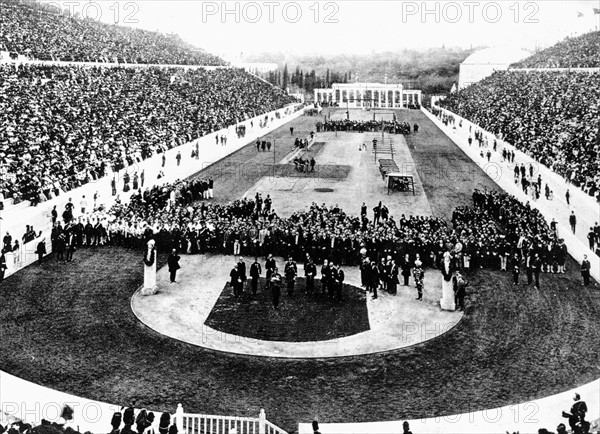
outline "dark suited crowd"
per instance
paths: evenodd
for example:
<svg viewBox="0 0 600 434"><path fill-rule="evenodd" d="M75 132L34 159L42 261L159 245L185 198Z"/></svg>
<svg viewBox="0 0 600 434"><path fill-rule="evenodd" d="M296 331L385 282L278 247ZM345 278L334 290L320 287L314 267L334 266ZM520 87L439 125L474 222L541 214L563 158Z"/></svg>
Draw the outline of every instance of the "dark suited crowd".
<svg viewBox="0 0 600 434"><path fill-rule="evenodd" d="M317 132L332 132L336 131L366 133L367 132L378 132L382 131L393 134L400 134L407 135L411 134L411 125L407 122L400 122L396 120L391 121L363 120L354 120L346 119L344 120L328 120L324 122L318 122L316 125ZM419 130L415 125L415 133Z"/></svg>
<svg viewBox="0 0 600 434"><path fill-rule="evenodd" d="M364 202L358 215L351 215L338 206L313 203L306 210L296 212L285 218L278 216L270 196L263 197L261 193L225 204L195 200L193 183L183 182L156 188L135 195L128 205L117 204L111 210L92 214L87 222L70 222L66 237L74 240L75 246L111 244L140 250L152 237L159 251L183 254L202 254L209 253L260 258L277 257L290 258L293 263L308 263L307 257L316 265L329 264L334 260L336 266L364 266L368 257L371 277L364 278L363 284L371 290L375 280L385 282L376 286L394 294L401 275L403 281L422 282L425 268L439 268L444 254L450 251L454 269L468 272L483 268L513 272L516 283L522 270L526 273L528 283L539 287L539 273L565 273L568 254L564 241L558 236L554 220L549 225L539 211L505 193L474 190L472 207L456 207L450 222L431 216L401 216L397 220L380 201L372 210L372 219ZM589 272L583 264L582 272L585 281L589 282Z"/></svg>

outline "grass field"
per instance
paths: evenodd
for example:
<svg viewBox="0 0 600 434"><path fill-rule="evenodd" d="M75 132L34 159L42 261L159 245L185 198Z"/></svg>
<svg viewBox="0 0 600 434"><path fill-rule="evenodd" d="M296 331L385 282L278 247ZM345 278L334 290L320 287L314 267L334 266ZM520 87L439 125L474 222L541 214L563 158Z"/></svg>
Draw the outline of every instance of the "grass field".
<svg viewBox="0 0 600 434"><path fill-rule="evenodd" d="M279 311L273 308L271 290L262 290L266 283L264 278L259 279L260 288L255 298L251 293L250 286L247 287L241 299L234 298L232 287L226 286L205 323L209 327L226 333L255 339L290 342L304 342L330 340L352 335L369 330L368 315L364 290L350 285L344 285L343 302L328 299L325 295L321 295L321 285L318 278L315 283L315 294L309 299L305 294L306 280L300 276L296 281L294 296L288 296L284 281L282 286Z"/></svg>
<svg viewBox="0 0 600 434"><path fill-rule="evenodd" d="M471 276L465 318L444 336L409 348L376 355L336 359L292 360L240 356L210 351L164 337L143 326L130 311L130 297L144 281L138 252L115 248L79 249L72 264L49 263L28 267L0 284L0 369L39 384L85 397L117 404L128 404L131 400L155 410L174 411L179 402L190 412L255 416L264 407L269 420L290 431L295 431L299 422L308 422L317 416L321 422L348 422L413 419L481 410L536 399L592 381L600 376L600 360L597 355L600 332L600 293L597 287L581 287L576 264L570 261L567 275L542 275L540 289L512 285L509 273L481 270ZM422 127L409 143L434 214L447 216L455 205L469 204L473 186L492 184L479 169L473 168L462 152L447 143L447 138L418 112L404 113ZM474 176L449 183L439 177L426 177L438 164L471 168ZM224 175L216 180L221 198L235 198L257 181L229 182ZM233 158L267 159L251 146L235 154ZM311 129L307 118L300 118L297 128ZM167 258L159 256L159 267ZM277 134L285 135L288 125ZM439 156L435 147L445 150Z"/></svg>

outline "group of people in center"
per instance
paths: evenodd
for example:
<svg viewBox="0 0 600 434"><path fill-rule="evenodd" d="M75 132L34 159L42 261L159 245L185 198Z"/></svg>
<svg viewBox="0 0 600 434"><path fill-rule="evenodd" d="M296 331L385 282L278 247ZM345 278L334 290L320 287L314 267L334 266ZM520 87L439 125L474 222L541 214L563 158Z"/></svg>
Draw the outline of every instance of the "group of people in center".
<svg viewBox="0 0 600 434"><path fill-rule="evenodd" d="M244 289L249 286L253 297L256 297L260 285L262 290L270 290L273 308L279 311L282 286L285 282L288 298L295 295L298 276L298 265L290 255L283 266L283 277L273 255L269 254L266 259L264 266L265 274L265 285L263 289L260 280L264 268L256 257L249 270L250 280L248 281L246 264L241 256L230 271L230 280L229 284L233 291L234 298L239 298L244 294ZM345 277L345 274L340 264L333 261L325 260L320 270L320 292L315 287L315 279L317 275L317 267L310 255L306 254L303 268L305 284L303 290L307 297L321 296L338 302L342 302Z"/></svg>

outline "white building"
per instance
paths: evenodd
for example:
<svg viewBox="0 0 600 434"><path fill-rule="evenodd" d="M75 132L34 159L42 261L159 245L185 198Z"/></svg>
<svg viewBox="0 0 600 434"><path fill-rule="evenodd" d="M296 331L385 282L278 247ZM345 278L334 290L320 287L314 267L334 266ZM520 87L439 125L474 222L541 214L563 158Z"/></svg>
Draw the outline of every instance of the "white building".
<svg viewBox="0 0 600 434"><path fill-rule="evenodd" d="M319 103L336 104L350 108L406 108L410 106L414 106L421 105L422 99L422 92L419 90L405 90L401 84L361 83L355 83L339 84L337 83L332 85L331 89L314 89L314 101Z"/></svg>
<svg viewBox="0 0 600 434"><path fill-rule="evenodd" d="M501 48L495 47L480 50L472 54L463 61L460 66L459 81L459 89L462 89L491 75L494 71L507 70L510 64L517 62L531 55L532 54L524 50L512 48Z"/></svg>

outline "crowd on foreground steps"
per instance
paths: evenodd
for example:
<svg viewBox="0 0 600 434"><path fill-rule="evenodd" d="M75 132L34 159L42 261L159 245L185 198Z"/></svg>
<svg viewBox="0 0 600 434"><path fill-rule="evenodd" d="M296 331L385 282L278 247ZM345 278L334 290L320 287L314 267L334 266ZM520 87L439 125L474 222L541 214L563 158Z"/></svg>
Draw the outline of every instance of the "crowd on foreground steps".
<svg viewBox="0 0 600 434"><path fill-rule="evenodd" d="M58 8L58 3L42 3L28 0L22 1L0 0L0 16L3 26L0 35L0 50L22 55L35 59L44 60L87 62L104 62L193 65L226 65L222 59L188 44L175 34L166 34L128 27L106 24L98 20L78 18ZM126 5L117 10L111 8L111 14L121 13L126 18L135 19L135 8ZM89 14L98 13L97 6L90 9Z"/></svg>
<svg viewBox="0 0 600 434"><path fill-rule="evenodd" d="M497 136L546 166L593 197L600 198L600 126L597 120L600 115L600 72L565 72L540 70L536 72L517 72L501 71L475 84L448 96L440 105Z"/></svg>
<svg viewBox="0 0 600 434"><path fill-rule="evenodd" d="M158 419L155 413L144 408L135 408L135 401L131 406L122 408L113 414L108 432L112 434L178 434L178 429L173 416L167 412L163 412ZM0 420L0 434L79 434L78 428L73 421L73 409L66 404L61 412L61 416L55 423L44 420L37 427L12 416L8 416L2 413ZM573 403L569 411L563 411L561 416L568 420L569 432L565 423L560 423L556 429L556 434L587 434L598 431L600 427L598 419L592 423L586 419L588 411L586 402L582 400L579 394L575 393L573 397ZM412 434L409 423L405 420L402 424L403 434ZM319 421L315 420L312 423L312 430L314 434L320 434ZM539 428L537 434L555 434L544 428ZM228 434L237 434L237 429L229 425Z"/></svg>
<svg viewBox="0 0 600 434"><path fill-rule="evenodd" d="M282 107L293 101L285 93L241 70L233 69L203 70L186 70L179 68L111 68L80 66L55 66L23 64L0 66L0 93L5 96L0 102L0 164L6 171L0 179L0 195L17 203L23 199L31 200L34 205L157 154L256 116Z"/></svg>

